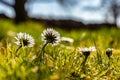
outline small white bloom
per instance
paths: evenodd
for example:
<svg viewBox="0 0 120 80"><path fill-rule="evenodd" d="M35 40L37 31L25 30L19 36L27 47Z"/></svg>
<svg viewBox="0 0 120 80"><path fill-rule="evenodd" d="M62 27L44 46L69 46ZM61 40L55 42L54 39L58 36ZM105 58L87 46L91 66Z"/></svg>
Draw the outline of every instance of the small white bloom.
<svg viewBox="0 0 120 80"><path fill-rule="evenodd" d="M89 50L93 52L96 51L96 47L95 46L91 46L90 48L89 46Z"/></svg>
<svg viewBox="0 0 120 80"><path fill-rule="evenodd" d="M96 51L96 48L94 46L92 47L86 48L88 47L83 48L79 48L79 51L82 52L92 52Z"/></svg>
<svg viewBox="0 0 120 80"><path fill-rule="evenodd" d="M107 52L112 51L115 49L111 48L107 48L106 51L109 51Z"/></svg>
<svg viewBox="0 0 120 80"><path fill-rule="evenodd" d="M57 45L60 41L60 34L55 30L51 28L46 28L48 29L44 30L42 34L41 34L43 42L44 40L45 42L46 43L51 43L53 45Z"/></svg>
<svg viewBox="0 0 120 80"><path fill-rule="evenodd" d="M106 51L106 55L108 56L109 60L112 54L113 48L107 48Z"/></svg>
<svg viewBox="0 0 120 80"><path fill-rule="evenodd" d="M16 43L15 41L16 45L20 46L24 45L26 47L33 47L35 43L33 37L31 35L24 33L20 32L20 34L19 32L15 38L17 40Z"/></svg>
<svg viewBox="0 0 120 80"><path fill-rule="evenodd" d="M87 47L83 48L79 48L79 51L82 52L88 52L89 50L89 48L85 48Z"/></svg>
<svg viewBox="0 0 120 80"><path fill-rule="evenodd" d="M61 41L65 41L71 43L75 42L74 41L74 39L67 37L63 37L62 36Z"/></svg>

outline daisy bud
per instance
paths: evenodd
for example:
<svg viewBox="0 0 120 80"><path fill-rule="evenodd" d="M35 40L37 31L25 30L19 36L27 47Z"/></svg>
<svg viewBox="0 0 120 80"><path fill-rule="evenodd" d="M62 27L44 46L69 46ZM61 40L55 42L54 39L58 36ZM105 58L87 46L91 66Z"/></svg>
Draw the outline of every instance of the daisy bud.
<svg viewBox="0 0 120 80"><path fill-rule="evenodd" d="M108 56L109 60L112 54L113 48L107 48L106 51L106 55Z"/></svg>

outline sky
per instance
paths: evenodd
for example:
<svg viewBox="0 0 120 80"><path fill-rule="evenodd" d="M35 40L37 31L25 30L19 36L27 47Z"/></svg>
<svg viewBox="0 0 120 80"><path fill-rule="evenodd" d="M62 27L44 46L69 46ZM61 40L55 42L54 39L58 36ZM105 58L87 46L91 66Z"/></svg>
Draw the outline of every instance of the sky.
<svg viewBox="0 0 120 80"><path fill-rule="evenodd" d="M62 5L58 4L56 0L42 0L39 2L34 2L29 5L26 4L26 9L28 10L28 14L29 16L38 18L40 17L44 18L59 19L72 19L78 21L82 21L86 23L92 22L96 22L99 23L104 22L104 11L99 10L97 9L93 11L88 8L89 7L95 7L100 6L100 0L80 0L82 1L78 0L77 6L76 4L73 8L70 8L70 9L60 6ZM15 15L14 10L11 8L0 3L0 13L3 13L10 17L14 17ZM6 0L9 1L11 4L15 2L12 0Z"/></svg>
<svg viewBox="0 0 120 80"><path fill-rule="evenodd" d="M63 18L61 19L65 18L70 19L68 18L75 20L73 19L80 21L78 20L89 21L93 22L91 21L97 21L95 20L102 22L104 17L103 18L103 13L98 10L99 11L90 11L92 12L88 11L84 11L83 8L89 6L89 4L94 7L99 5L100 4L100 0L93 0L95 1L89 0L80 0L82 1L78 3L76 7L75 5L74 8L69 10L67 10L67 9L63 7L55 1L46 3L33 3L27 8L30 9L28 8L32 9L29 14L31 16L43 17L48 18L59 19ZM90 16L93 15L95 16Z"/></svg>

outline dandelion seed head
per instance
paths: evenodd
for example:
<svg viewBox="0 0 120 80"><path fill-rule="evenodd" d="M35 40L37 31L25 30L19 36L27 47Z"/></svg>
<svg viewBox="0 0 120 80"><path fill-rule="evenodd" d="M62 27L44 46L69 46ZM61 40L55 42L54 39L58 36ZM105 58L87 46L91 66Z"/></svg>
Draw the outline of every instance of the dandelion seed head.
<svg viewBox="0 0 120 80"><path fill-rule="evenodd" d="M55 45L59 44L60 40L60 34L55 30L51 28L46 28L48 29L44 30L42 34L41 34L43 42L44 40L45 42L46 43L52 43L50 44Z"/></svg>
<svg viewBox="0 0 120 80"><path fill-rule="evenodd" d="M19 46L23 46L22 45L25 47L33 47L35 43L33 37L31 35L24 33L20 32L20 34L19 32L15 38L16 40L15 44Z"/></svg>

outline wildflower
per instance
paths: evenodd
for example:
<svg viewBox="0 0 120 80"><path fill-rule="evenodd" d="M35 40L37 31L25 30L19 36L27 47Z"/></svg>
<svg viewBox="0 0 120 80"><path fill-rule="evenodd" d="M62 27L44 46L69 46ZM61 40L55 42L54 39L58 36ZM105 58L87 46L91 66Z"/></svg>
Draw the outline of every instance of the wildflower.
<svg viewBox="0 0 120 80"><path fill-rule="evenodd" d="M113 48L107 48L106 51L106 55L108 56L109 60L112 54Z"/></svg>
<svg viewBox="0 0 120 80"><path fill-rule="evenodd" d="M18 41L14 42L16 43L16 45L23 47L21 46L28 47L33 47L35 43L33 37L31 35L24 33L20 33L22 32L18 33L16 37L14 38Z"/></svg>
<svg viewBox="0 0 120 80"><path fill-rule="evenodd" d="M27 48L28 47L33 47L35 43L33 37L31 35L24 33L20 32L20 34L19 32L15 38L16 40L15 44L19 46L15 53L17 53L19 49L23 46ZM15 55L18 56L18 55L19 54Z"/></svg>
<svg viewBox="0 0 120 80"><path fill-rule="evenodd" d="M87 59L90 54L90 52L96 51L96 48L94 47L88 47L90 48L84 47L86 48L79 48L79 51L82 52L85 57L85 59L82 64L85 65L85 63Z"/></svg>
<svg viewBox="0 0 120 80"><path fill-rule="evenodd" d="M89 46L89 50L92 52L96 51L96 50L95 46L91 46L90 48Z"/></svg>
<svg viewBox="0 0 120 80"><path fill-rule="evenodd" d="M89 56L91 51L90 50L89 48L79 48L79 51L82 52L85 57L88 57Z"/></svg>
<svg viewBox="0 0 120 80"><path fill-rule="evenodd" d="M46 28L48 29L44 30L42 34L41 34L43 42L44 40L45 42L46 43L52 43L50 44L55 45L59 44L60 40L60 34L55 30L51 28Z"/></svg>
<svg viewBox="0 0 120 80"><path fill-rule="evenodd" d="M90 52L92 52L96 51L96 48L94 46L92 47L86 48L88 47L83 48L79 48L79 51L83 53L83 55L87 57L88 56L90 55Z"/></svg>
<svg viewBox="0 0 120 80"><path fill-rule="evenodd" d="M62 36L61 41L65 41L71 43L75 42L74 41L74 39L67 37L63 37Z"/></svg>
<svg viewBox="0 0 120 80"><path fill-rule="evenodd" d="M79 48L79 51L82 52L91 52L96 51L96 48L93 46L88 48L87 47L83 48Z"/></svg>
<svg viewBox="0 0 120 80"><path fill-rule="evenodd" d="M54 46L58 44L59 44L60 40L60 34L55 30L51 28L46 28L48 29L44 30L42 34L41 33L42 39L44 42L45 42L43 46L42 45L41 53L38 54L38 58L40 58L40 60L44 63L45 62L44 59L44 55L45 51L44 50L47 45L48 44L52 44Z"/></svg>

